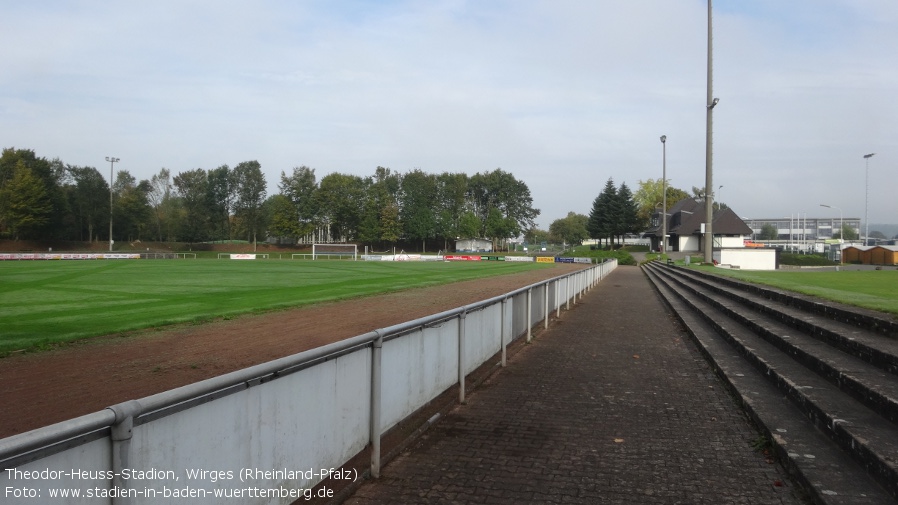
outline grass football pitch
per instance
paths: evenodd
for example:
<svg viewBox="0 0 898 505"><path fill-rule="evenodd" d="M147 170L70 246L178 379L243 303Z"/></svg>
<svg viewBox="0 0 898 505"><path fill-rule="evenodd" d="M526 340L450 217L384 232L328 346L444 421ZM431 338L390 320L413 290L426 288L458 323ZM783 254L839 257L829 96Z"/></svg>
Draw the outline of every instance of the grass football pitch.
<svg viewBox="0 0 898 505"><path fill-rule="evenodd" d="M197 259L193 260L112 260L0 262L0 356L16 350L33 350L84 338L180 323L201 323L214 319L413 288L514 273L540 268L552 268L551 264L507 262L420 262L284 261L237 261Z"/></svg>

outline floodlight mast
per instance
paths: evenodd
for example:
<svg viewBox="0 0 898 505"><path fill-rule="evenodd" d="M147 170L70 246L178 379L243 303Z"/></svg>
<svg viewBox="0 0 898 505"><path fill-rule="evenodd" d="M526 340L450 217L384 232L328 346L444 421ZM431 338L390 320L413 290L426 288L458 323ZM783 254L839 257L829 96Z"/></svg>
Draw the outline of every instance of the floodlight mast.
<svg viewBox="0 0 898 505"><path fill-rule="evenodd" d="M868 205L869 197L869 159L877 153L870 153L863 156L865 160L866 169L865 170L865 215L864 219L865 227L864 246L868 245L869 235Z"/></svg>
<svg viewBox="0 0 898 505"><path fill-rule="evenodd" d="M662 214L661 218L662 226L661 247L660 254L666 254L667 228L666 215L667 217L666 197L666 135L662 135L660 138L662 145L663 156L662 160Z"/></svg>
<svg viewBox="0 0 898 505"><path fill-rule="evenodd" d="M113 176L113 168L115 163L120 161L120 159L116 157L110 157L106 156L106 161L110 162L110 182L109 195L110 207L109 230L109 251L112 252L113 248Z"/></svg>
<svg viewBox="0 0 898 505"><path fill-rule="evenodd" d="M713 263L713 232L712 228L713 216L713 165L712 152L713 110L719 101L718 97L713 99L713 70L712 17L712 0L708 0L708 24L707 47L707 76L706 119L706 168L705 201L706 218L704 244L704 262L709 264Z"/></svg>

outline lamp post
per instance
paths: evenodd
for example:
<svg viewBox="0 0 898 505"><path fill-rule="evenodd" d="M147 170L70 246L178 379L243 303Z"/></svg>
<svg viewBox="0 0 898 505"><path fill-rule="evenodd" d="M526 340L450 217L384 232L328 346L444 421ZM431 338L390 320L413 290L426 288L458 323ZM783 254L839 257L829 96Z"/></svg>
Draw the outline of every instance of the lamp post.
<svg viewBox="0 0 898 505"><path fill-rule="evenodd" d="M865 224L865 229L864 246L868 245L869 233L868 209L869 191L869 159L877 153L870 153L863 156L865 160L866 169L865 170L865 216L864 220Z"/></svg>
<svg viewBox="0 0 898 505"><path fill-rule="evenodd" d="M829 205L825 204L820 204L821 207L837 209L840 213L840 243L844 242L844 233L843 216L842 209L839 207Z"/></svg>
<svg viewBox="0 0 898 505"><path fill-rule="evenodd" d="M705 227L704 247L705 251L704 262L709 264L713 262L713 232L712 228L713 214L713 195L712 128L712 111L720 99L713 98L712 75L712 57L713 53L712 38L712 0L708 0L708 25L707 48L707 83L706 128L706 172L705 195L706 202L705 209L707 221Z"/></svg>
<svg viewBox="0 0 898 505"><path fill-rule="evenodd" d="M113 173L114 163L119 162L121 159L114 157L110 157L106 156L106 161L110 162L110 187L109 194L110 208L109 231L109 251L112 252L113 248L113 234L112 236L113 228Z"/></svg>
<svg viewBox="0 0 898 505"><path fill-rule="evenodd" d="M667 226L666 217L666 147L666 135L662 135L660 138L662 145L662 153L663 151L662 162L662 214L661 218L662 224L661 251L662 254L666 253Z"/></svg>

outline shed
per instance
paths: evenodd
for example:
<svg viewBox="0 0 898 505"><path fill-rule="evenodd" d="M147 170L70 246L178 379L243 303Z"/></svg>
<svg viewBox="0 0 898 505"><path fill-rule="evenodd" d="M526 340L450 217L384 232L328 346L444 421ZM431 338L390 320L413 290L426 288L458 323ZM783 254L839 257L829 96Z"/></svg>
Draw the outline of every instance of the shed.
<svg viewBox="0 0 898 505"><path fill-rule="evenodd" d="M866 246L849 246L842 249L842 263L863 263L863 254L872 247Z"/></svg>
<svg viewBox="0 0 898 505"><path fill-rule="evenodd" d="M874 246L868 251L869 257L869 263L875 265L894 265L898 264L898 246Z"/></svg>

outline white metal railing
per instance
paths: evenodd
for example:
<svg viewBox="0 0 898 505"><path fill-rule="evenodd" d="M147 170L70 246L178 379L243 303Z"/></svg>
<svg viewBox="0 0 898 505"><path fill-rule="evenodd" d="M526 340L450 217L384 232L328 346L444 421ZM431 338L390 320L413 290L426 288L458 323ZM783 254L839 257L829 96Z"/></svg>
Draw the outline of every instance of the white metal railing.
<svg viewBox="0 0 898 505"><path fill-rule="evenodd" d="M490 299L363 334L345 340L140 399L128 401L94 413L0 440L0 460L4 464L0 484L4 504L31 503L93 503L138 504L164 503L189 498L190 503L219 503L233 497L240 503L288 503L310 495L312 487L328 477L358 478L335 471L370 444L372 476L380 472L380 438L387 430L449 388L459 384L459 401L465 401L465 376L501 350L503 366L506 346L515 338L526 335L529 341L531 328L564 305L568 307L617 266L614 260L541 282ZM81 496L62 498L51 495L78 492Z"/></svg>

